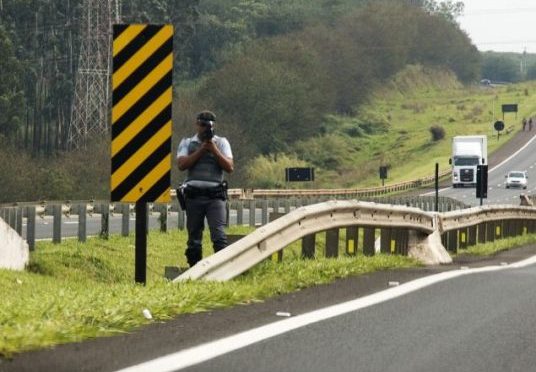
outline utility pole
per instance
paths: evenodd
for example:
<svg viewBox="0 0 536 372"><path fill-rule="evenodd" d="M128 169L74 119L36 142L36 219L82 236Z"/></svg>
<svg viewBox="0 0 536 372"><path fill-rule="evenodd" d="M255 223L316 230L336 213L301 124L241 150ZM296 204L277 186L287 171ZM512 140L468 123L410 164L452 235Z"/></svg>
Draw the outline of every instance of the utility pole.
<svg viewBox="0 0 536 372"><path fill-rule="evenodd" d="M120 21L120 0L84 0L80 27L81 29L80 35L81 39L78 63L75 79L75 86L68 137L68 146L72 149L86 146L87 142L93 137L101 136L108 132L110 119L110 92L112 23Z"/></svg>

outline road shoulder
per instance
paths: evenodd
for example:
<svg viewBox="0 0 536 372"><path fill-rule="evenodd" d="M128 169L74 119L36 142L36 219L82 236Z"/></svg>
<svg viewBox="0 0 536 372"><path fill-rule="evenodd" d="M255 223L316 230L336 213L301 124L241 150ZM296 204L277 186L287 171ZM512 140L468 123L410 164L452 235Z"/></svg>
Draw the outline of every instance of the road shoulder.
<svg viewBox="0 0 536 372"><path fill-rule="evenodd" d="M271 298L263 302L236 306L231 308L184 315L164 323L157 323L143 327L131 333L116 336L100 338L77 343L62 345L53 348L18 354L11 360L0 359L0 371L34 371L38 370L71 371L110 371L136 364L154 358L280 320L278 312L290 313L292 316L362 297L389 288L389 282L397 281L401 284L415 279L445 271L460 269L461 266L478 267L516 262L536 254L536 244L499 253L490 257L480 257L460 255L454 258L453 264L439 266L383 271L337 280L333 283L304 289L300 291Z"/></svg>

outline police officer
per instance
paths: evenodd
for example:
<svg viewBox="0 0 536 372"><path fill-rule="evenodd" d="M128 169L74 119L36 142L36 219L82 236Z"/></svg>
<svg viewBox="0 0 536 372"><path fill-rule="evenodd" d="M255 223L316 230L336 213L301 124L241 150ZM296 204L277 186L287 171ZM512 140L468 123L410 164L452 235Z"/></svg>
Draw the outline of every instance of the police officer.
<svg viewBox="0 0 536 372"><path fill-rule="evenodd" d="M223 172L231 173L234 169L233 158L230 144L226 138L214 135L215 113L208 111L203 111L197 114L195 125L197 133L192 137L182 139L178 147L177 158L178 168L182 171L187 170L187 177L184 185L184 192L186 209L188 237L187 248L185 253L189 266L193 266L202 259L202 239L205 216L208 222L213 247L215 252L227 247L227 238L224 231L226 223L226 184L223 178Z"/></svg>

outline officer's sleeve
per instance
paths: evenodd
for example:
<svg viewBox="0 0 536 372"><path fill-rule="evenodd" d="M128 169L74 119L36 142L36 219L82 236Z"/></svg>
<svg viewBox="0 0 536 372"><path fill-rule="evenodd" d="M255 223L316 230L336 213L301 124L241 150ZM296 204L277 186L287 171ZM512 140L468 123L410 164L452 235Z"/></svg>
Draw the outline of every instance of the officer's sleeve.
<svg viewBox="0 0 536 372"><path fill-rule="evenodd" d="M219 149L224 156L228 158L233 159L233 156L230 144L228 140L224 137L221 137L218 144Z"/></svg>
<svg viewBox="0 0 536 372"><path fill-rule="evenodd" d="M189 138L183 138L180 143L178 147L177 154L177 159L180 157L189 155L188 154L188 148L190 140Z"/></svg>

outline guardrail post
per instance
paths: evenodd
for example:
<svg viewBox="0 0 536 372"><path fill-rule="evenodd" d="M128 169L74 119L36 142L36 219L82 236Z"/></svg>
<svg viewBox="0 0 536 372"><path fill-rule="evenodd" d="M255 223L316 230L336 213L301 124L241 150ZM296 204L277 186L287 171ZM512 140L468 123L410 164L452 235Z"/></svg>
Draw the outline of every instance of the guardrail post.
<svg viewBox="0 0 536 372"><path fill-rule="evenodd" d="M447 249L452 252L456 253L458 248L458 230L454 230L447 232L447 237L448 241L447 245Z"/></svg>
<svg viewBox="0 0 536 372"><path fill-rule="evenodd" d="M122 218L121 219L122 223L121 224L121 235L125 237L129 236L130 224L130 204L128 203L123 203L121 209Z"/></svg>
<svg viewBox="0 0 536 372"><path fill-rule="evenodd" d="M352 256L353 256L357 255L359 231L357 226L351 226L346 228L346 254Z"/></svg>
<svg viewBox="0 0 536 372"><path fill-rule="evenodd" d="M409 230L407 229L398 229L398 237L399 237L397 241L397 253L400 254L407 256L409 251ZM399 246L398 242L400 242Z"/></svg>
<svg viewBox="0 0 536 372"><path fill-rule="evenodd" d="M328 258L338 257L339 249L339 230L338 228L334 228L326 231L326 237L325 256Z"/></svg>
<svg viewBox="0 0 536 372"><path fill-rule="evenodd" d="M262 210L261 221L262 225L266 225L268 222L268 201L267 199L263 199L262 202L261 207L262 205Z"/></svg>
<svg viewBox="0 0 536 372"><path fill-rule="evenodd" d="M307 235L302 238L302 258L311 258L311 259L315 257L316 235L314 234L309 234L311 235Z"/></svg>
<svg viewBox="0 0 536 372"><path fill-rule="evenodd" d="M23 216L23 209L20 207L16 207L16 230L19 235L22 236L22 232Z"/></svg>
<svg viewBox="0 0 536 372"><path fill-rule="evenodd" d="M373 227L367 227L363 228L363 254L366 256L374 256L375 252L374 243L375 245L375 228Z"/></svg>
<svg viewBox="0 0 536 372"><path fill-rule="evenodd" d="M249 203L249 226L251 227L255 227L256 221L256 201L255 199L251 199Z"/></svg>
<svg viewBox="0 0 536 372"><path fill-rule="evenodd" d="M517 229L517 234L518 236L522 236L524 234L525 230L525 221L520 219L516 220Z"/></svg>
<svg viewBox="0 0 536 372"><path fill-rule="evenodd" d="M285 199L284 207L285 209L285 213L288 214L290 212L291 208L290 204L290 200L288 199L289 198Z"/></svg>
<svg viewBox="0 0 536 372"><path fill-rule="evenodd" d="M31 207L27 207L27 224L26 237L29 247L31 251L35 250L36 220L36 207L34 206L29 206Z"/></svg>
<svg viewBox="0 0 536 372"><path fill-rule="evenodd" d="M8 222L9 226L15 230L16 230L16 210L14 207L10 207L9 209L8 207L9 215Z"/></svg>
<svg viewBox="0 0 536 372"><path fill-rule="evenodd" d="M448 245L448 235L447 233L443 233L441 236L441 240L443 247L447 247Z"/></svg>
<svg viewBox="0 0 536 372"><path fill-rule="evenodd" d="M531 235L532 234L536 232L536 220L528 220L528 231Z"/></svg>
<svg viewBox="0 0 536 372"><path fill-rule="evenodd" d="M244 200L238 200L237 209L237 224L238 226L242 226L243 224L243 206Z"/></svg>
<svg viewBox="0 0 536 372"><path fill-rule="evenodd" d="M160 214L159 213L160 231L166 233L167 233L168 229L168 221L167 204L163 204L158 207ZM227 221L229 220L228 215L228 208L227 210ZM228 207L228 203L227 206Z"/></svg>
<svg viewBox="0 0 536 372"><path fill-rule="evenodd" d="M272 255L272 259L277 262L282 262L283 260L283 250L281 249ZM284 215L283 213L275 212L271 212L269 215L269 222L271 222L279 218Z"/></svg>
<svg viewBox="0 0 536 372"><path fill-rule="evenodd" d="M506 237L513 236L512 233L512 221L508 220L504 220L502 224L503 229L502 233L503 237Z"/></svg>
<svg viewBox="0 0 536 372"><path fill-rule="evenodd" d="M499 221L495 222L495 238L497 239L501 239L503 236L504 238L504 230L503 223Z"/></svg>
<svg viewBox="0 0 536 372"><path fill-rule="evenodd" d="M477 225L478 237L478 243L486 243L486 226L488 225L484 222Z"/></svg>
<svg viewBox="0 0 536 372"><path fill-rule="evenodd" d="M178 229L180 230L184 230L186 222L185 223L186 218L185 211L179 208L178 213Z"/></svg>
<svg viewBox="0 0 536 372"><path fill-rule="evenodd" d="M83 203L78 206L78 240L81 242L85 242L87 237L87 230L86 232L87 224L87 203Z"/></svg>
<svg viewBox="0 0 536 372"><path fill-rule="evenodd" d="M280 199L276 198L277 199L272 199L272 206L273 212L278 213L280 213L279 209L280 207Z"/></svg>
<svg viewBox="0 0 536 372"><path fill-rule="evenodd" d="M457 231L459 231L458 236L458 245L459 249L467 249L468 243L468 229L466 228L462 228Z"/></svg>
<svg viewBox="0 0 536 372"><path fill-rule="evenodd" d="M468 246L472 246L476 245L477 235L477 227L476 225L474 226L470 226L468 229L468 235L467 240Z"/></svg>
<svg viewBox="0 0 536 372"><path fill-rule="evenodd" d="M488 242L492 242L495 241L496 232L495 231L495 222L493 221L491 221L486 223L486 239Z"/></svg>
<svg viewBox="0 0 536 372"><path fill-rule="evenodd" d="M392 230L389 228L381 228L380 231L380 252L386 254L390 254L392 253L391 246L391 240Z"/></svg>
<svg viewBox="0 0 536 372"><path fill-rule="evenodd" d="M61 236L62 212L62 208L61 204L59 205L54 205L53 208L53 243L61 243Z"/></svg>
<svg viewBox="0 0 536 372"><path fill-rule="evenodd" d="M519 225L518 220L510 220L509 223L509 236L513 237L519 235L519 230L518 232Z"/></svg>
<svg viewBox="0 0 536 372"><path fill-rule="evenodd" d="M515 219L517 220L510 220L510 236L516 236L521 235L519 231L519 227L520 225L519 220Z"/></svg>
<svg viewBox="0 0 536 372"><path fill-rule="evenodd" d="M100 205L101 211L100 209L101 215L101 228L99 236L103 239L108 239L109 237L109 203L105 203Z"/></svg>

